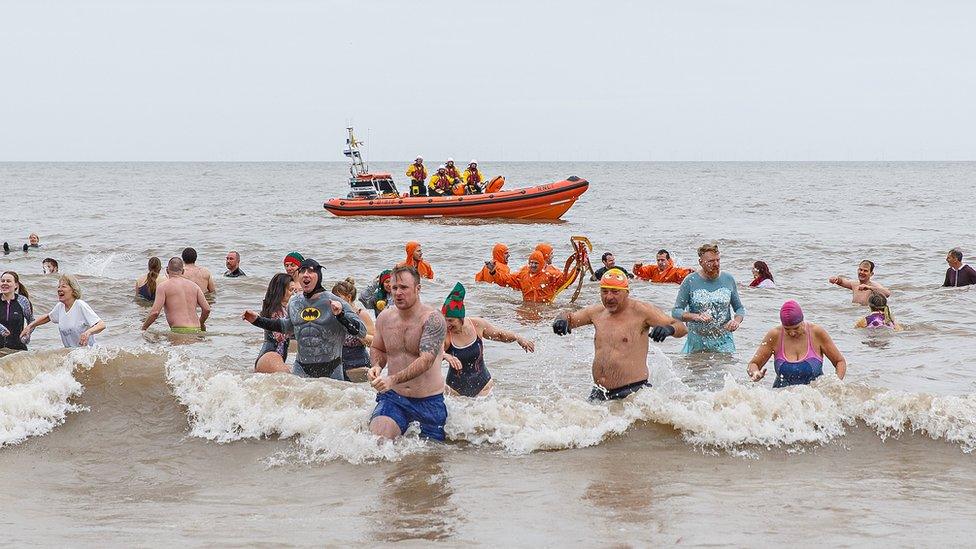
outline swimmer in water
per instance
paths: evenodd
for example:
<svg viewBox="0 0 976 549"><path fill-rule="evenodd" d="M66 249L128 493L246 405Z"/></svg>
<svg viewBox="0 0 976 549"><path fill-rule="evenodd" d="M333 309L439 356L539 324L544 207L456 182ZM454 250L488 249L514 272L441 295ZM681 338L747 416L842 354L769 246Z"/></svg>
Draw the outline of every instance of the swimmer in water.
<svg viewBox="0 0 976 549"><path fill-rule="evenodd" d="M330 377L337 367L341 367L342 342L347 334L365 338L366 327L349 305L322 287L322 266L314 259L305 259L298 271L302 286L302 293L294 296L288 301L288 315L281 318L262 316L249 310L242 314L243 319L260 328L284 334L294 333L299 346L293 374L303 377Z"/></svg>
<svg viewBox="0 0 976 549"><path fill-rule="evenodd" d="M366 327L366 337L347 335L343 343L342 356L342 372L336 371L342 376L334 374L333 378L354 382L366 382L366 371L370 366L369 347L375 334L375 326L373 320L362 305L356 299L357 290L353 278L348 278L335 284L332 288L332 292L351 306Z"/></svg>
<svg viewBox="0 0 976 549"><path fill-rule="evenodd" d="M294 251L287 254L283 260L285 272L297 283L299 282L298 270L301 264L304 260L304 257L298 251Z"/></svg>
<svg viewBox="0 0 976 549"><path fill-rule="evenodd" d="M391 293L392 285L391 270L388 269L381 272L365 289L360 296L359 301L365 308L374 311L374 316L378 316L387 306Z"/></svg>
<svg viewBox="0 0 976 549"><path fill-rule="evenodd" d="M508 343L515 342L527 352L534 352L534 344L512 332L496 328L488 321L479 317L467 317L464 304L465 288L458 282L442 306L441 312L446 317L447 333L444 343L445 352L444 359L450 366L446 378L446 393L456 396L476 397L489 396L495 383L484 362L484 339Z"/></svg>
<svg viewBox="0 0 976 549"><path fill-rule="evenodd" d="M868 305L871 311L869 315L858 320L855 325L856 328L883 329L891 329L899 332L903 329L901 325L894 321L887 303L887 298L881 294L876 292L871 294L868 300Z"/></svg>
<svg viewBox="0 0 976 549"><path fill-rule="evenodd" d="M772 387L777 388L793 385L808 384L823 373L823 357L827 357L835 367L838 378L843 379L846 373L847 362L828 334L822 327L805 321L802 310L796 301L790 300L783 304L780 313L781 325L770 329L766 334L747 368L751 380L756 382L764 378L767 370L766 364L770 356L774 356L774 366L777 377Z"/></svg>
<svg viewBox="0 0 976 549"><path fill-rule="evenodd" d="M184 277L184 265L182 259L178 257L174 257L169 260L166 271L168 277L166 282L157 286L153 305L147 318L144 322L141 329L145 331L155 322L161 312L165 311L167 323L173 333L184 334L194 334L206 331L205 323L210 313L210 307L200 287L194 282ZM197 316L196 307L201 309L201 314Z"/></svg>
<svg viewBox="0 0 976 549"><path fill-rule="evenodd" d="M875 265L872 261L864 260L859 265L857 275L857 280L850 279L839 275L829 279L830 283L852 290L852 303L863 305L868 305L868 300L873 291L880 293L886 297L890 297L891 293L889 290L880 284L871 280L874 273Z"/></svg>
<svg viewBox="0 0 976 549"><path fill-rule="evenodd" d="M261 373L291 373L291 367L286 364L289 348L289 344L293 337L289 334L269 330L265 330L265 338L255 363L255 371ZM270 281L262 303L261 316L273 319L285 318L288 313L288 302L295 292L294 284L290 276L285 273L277 273Z"/></svg>
<svg viewBox="0 0 976 549"><path fill-rule="evenodd" d="M687 329L682 322L671 317L655 306L630 297L628 279L622 271L614 269L604 274L600 282L601 302L578 311L560 313L553 323L553 332L560 336L570 333L572 329L591 324L595 327L592 374L595 385L590 394L590 400L612 400L621 399L650 385L647 358L649 346L648 338L660 343L670 336L679 338L687 335Z"/></svg>
<svg viewBox="0 0 976 549"><path fill-rule="evenodd" d="M147 301L155 301L157 287L164 281L159 279L160 273L162 268L160 259L157 257L153 257L148 260L147 273L137 280L135 286L137 296Z"/></svg>
<svg viewBox="0 0 976 549"><path fill-rule="evenodd" d="M733 332L737 330L745 315L745 309L741 302L735 280L732 276L721 271L719 250L717 244L706 244L699 247L698 252L701 270L693 273L685 278L681 283L672 312L673 317L688 323L689 334L682 352L691 353L705 351L731 353L735 351Z"/></svg>
<svg viewBox="0 0 976 549"><path fill-rule="evenodd" d="M444 377L439 367L444 351L443 346L446 333L446 323L442 313L420 302L421 278L415 267L401 266L392 271L392 294L395 307L388 308L377 319L375 336L370 349L371 367L366 376L377 393L377 404L371 415L369 427L371 433L385 439L395 439L402 435L412 422L420 423L421 436L443 442L447 411L444 401ZM383 368L388 368L388 375L382 375Z"/></svg>

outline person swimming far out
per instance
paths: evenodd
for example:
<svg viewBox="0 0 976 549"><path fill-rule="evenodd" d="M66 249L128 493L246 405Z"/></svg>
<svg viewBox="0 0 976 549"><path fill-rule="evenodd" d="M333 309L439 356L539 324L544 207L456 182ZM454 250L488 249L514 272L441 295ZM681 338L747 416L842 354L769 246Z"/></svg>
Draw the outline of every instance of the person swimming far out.
<svg viewBox="0 0 976 549"><path fill-rule="evenodd" d="M756 382L764 378L767 370L766 364L770 356L774 356L774 367L777 376L772 387L779 388L794 385L807 384L823 374L823 358L827 357L834 366L838 378L843 379L846 374L847 362L824 328L818 325L805 321L801 306L795 300L788 300L782 306L780 312L780 325L768 330L754 356L747 366L747 371L752 381Z"/></svg>
<svg viewBox="0 0 976 549"><path fill-rule="evenodd" d="M414 197L419 196L427 196L427 189L426 182L428 174L426 168L423 163L423 157L418 155L413 162L406 170L406 176L411 179L410 186L410 196Z"/></svg>
<svg viewBox="0 0 976 549"><path fill-rule="evenodd" d="M501 273L506 276L510 274L510 269L508 262L510 255L508 246L502 243L496 243L492 250L492 259L485 262L483 267L475 276L475 281L490 283L494 282L494 277L491 272Z"/></svg>
<svg viewBox="0 0 976 549"><path fill-rule="evenodd" d="M558 270L550 271L545 270L545 260L541 251L535 250L529 256L527 265L523 267L517 272L503 275L496 265L495 269L489 269L489 273L497 285L504 287L509 287L522 292L524 301L528 302L545 303L551 302L555 294L564 282L566 278L564 274Z"/></svg>
<svg viewBox="0 0 976 549"><path fill-rule="evenodd" d="M878 292L873 292L868 299L868 305L870 309L870 314L858 320L855 324L855 328L882 329L888 329L900 331L904 328L893 319L887 303L887 298L882 294Z"/></svg>
<svg viewBox="0 0 976 549"><path fill-rule="evenodd" d="M679 284L694 270L689 268L676 267L667 249L660 249L656 255L656 263L648 265L641 263L637 263L633 265L634 275L642 280L658 283L674 283Z"/></svg>
<svg viewBox="0 0 976 549"><path fill-rule="evenodd" d="M464 303L465 288L459 281L443 304L441 311L447 321L447 331L444 343L445 354L444 359L449 367L446 379L446 393L457 396L476 397L489 396L495 383L485 364L483 339L508 343L515 342L527 352L534 352L534 344L513 332L499 329L483 318L477 317L467 317Z"/></svg>
<svg viewBox="0 0 976 549"><path fill-rule="evenodd" d="M767 264L762 261L756 261L753 265L752 271L753 277L753 281L748 285L751 287L755 287L769 289L773 289L776 287L773 276Z"/></svg>
<svg viewBox="0 0 976 549"><path fill-rule="evenodd" d="M454 179L447 175L445 166L441 165L431 177L427 184L429 196L444 196L452 194L452 190L454 183Z"/></svg>
<svg viewBox="0 0 976 549"><path fill-rule="evenodd" d="M360 295L359 301L365 309L374 310L374 316L378 316L386 307L388 303L392 288L392 270L386 269L379 274L363 291Z"/></svg>
<svg viewBox="0 0 976 549"><path fill-rule="evenodd" d="M406 259L395 266L407 266L414 267L423 278L433 279L434 273L432 268L429 262L423 260L423 250L421 244L416 241L410 241L405 244Z"/></svg>

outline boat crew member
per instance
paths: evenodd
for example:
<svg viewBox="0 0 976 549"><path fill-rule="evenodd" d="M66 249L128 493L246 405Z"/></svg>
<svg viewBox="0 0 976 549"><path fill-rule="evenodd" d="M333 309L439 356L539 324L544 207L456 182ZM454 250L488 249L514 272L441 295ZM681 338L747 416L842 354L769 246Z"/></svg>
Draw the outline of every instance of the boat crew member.
<svg viewBox="0 0 976 549"><path fill-rule="evenodd" d="M461 174L454 162L453 158L448 158L444 165L445 167L446 173L451 180L453 185L454 184L461 182Z"/></svg>
<svg viewBox="0 0 976 549"><path fill-rule="evenodd" d="M453 180L447 173L445 165L440 165L436 173L432 175L428 183L429 196L441 196L450 195L452 192Z"/></svg>
<svg viewBox="0 0 976 549"><path fill-rule="evenodd" d="M480 194L483 192L482 185L485 182L485 178L478 168L477 161L472 159L468 167L462 175L462 177L464 184L464 194Z"/></svg>
<svg viewBox="0 0 976 549"><path fill-rule="evenodd" d="M417 156L413 164L409 165L406 171L406 175L411 178L410 191L410 196L426 196L426 189L427 171L423 163L423 157Z"/></svg>

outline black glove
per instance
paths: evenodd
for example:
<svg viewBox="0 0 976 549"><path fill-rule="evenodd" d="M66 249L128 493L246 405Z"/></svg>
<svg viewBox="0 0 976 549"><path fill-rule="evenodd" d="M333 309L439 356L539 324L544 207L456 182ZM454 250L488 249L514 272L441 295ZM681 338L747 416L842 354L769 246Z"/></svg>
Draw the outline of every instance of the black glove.
<svg viewBox="0 0 976 549"><path fill-rule="evenodd" d="M336 320L344 327L349 334L355 336L359 334L359 327L348 318L345 315L344 311L335 316Z"/></svg>
<svg viewBox="0 0 976 549"><path fill-rule="evenodd" d="M555 334L562 336L571 333L571 328L568 320L559 318L561 319L556 319L553 323L553 330Z"/></svg>
<svg viewBox="0 0 976 549"><path fill-rule="evenodd" d="M671 325L664 326L655 326L648 336L654 341L657 342L661 342L665 340L668 336L672 336L675 332L675 327Z"/></svg>

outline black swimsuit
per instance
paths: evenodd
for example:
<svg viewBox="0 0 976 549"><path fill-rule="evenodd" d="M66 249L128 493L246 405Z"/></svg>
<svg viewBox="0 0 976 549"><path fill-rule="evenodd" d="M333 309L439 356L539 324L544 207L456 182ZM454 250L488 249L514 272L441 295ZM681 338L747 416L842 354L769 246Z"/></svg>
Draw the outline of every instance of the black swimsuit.
<svg viewBox="0 0 976 549"><path fill-rule="evenodd" d="M449 368L446 380L447 385L462 396L474 397L478 395L492 378L484 363L483 352L483 341L479 336L472 343L464 347L457 347L452 343L445 352L455 357L462 363L462 368L459 372L453 368Z"/></svg>
<svg viewBox="0 0 976 549"><path fill-rule="evenodd" d="M589 397L590 401L600 401L617 400L622 399L634 393L639 391L645 387L651 387L651 385L646 379L614 389L608 390L598 386L594 387Z"/></svg>

